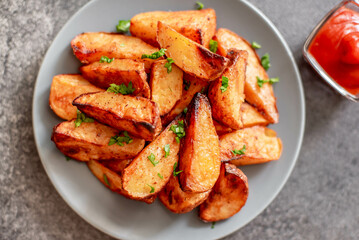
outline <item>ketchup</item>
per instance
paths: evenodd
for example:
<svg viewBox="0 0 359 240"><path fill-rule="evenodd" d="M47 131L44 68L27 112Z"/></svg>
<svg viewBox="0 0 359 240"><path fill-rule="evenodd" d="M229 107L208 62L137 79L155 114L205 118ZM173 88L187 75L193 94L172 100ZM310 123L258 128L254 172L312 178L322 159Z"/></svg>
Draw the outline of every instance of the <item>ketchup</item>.
<svg viewBox="0 0 359 240"><path fill-rule="evenodd" d="M309 47L309 52L317 61L326 72L339 84L349 92L355 95L359 93L359 14L353 10L350 9L343 6L334 13L322 27L314 38Z"/></svg>

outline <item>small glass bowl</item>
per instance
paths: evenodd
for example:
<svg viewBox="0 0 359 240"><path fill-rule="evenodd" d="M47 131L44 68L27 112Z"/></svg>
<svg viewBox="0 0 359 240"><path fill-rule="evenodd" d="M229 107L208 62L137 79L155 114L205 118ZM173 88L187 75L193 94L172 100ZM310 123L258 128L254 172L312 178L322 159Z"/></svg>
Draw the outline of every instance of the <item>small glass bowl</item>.
<svg viewBox="0 0 359 240"><path fill-rule="evenodd" d="M340 7L345 6L355 11L359 12L359 0L344 0L333 8L318 24L313 30L307 39L304 45L303 50L303 54L305 59L320 76L337 92L343 96L355 102L359 101L359 94L355 95L349 92L335 81L321 66L316 60L309 52L309 47L319 31L323 26L329 19Z"/></svg>

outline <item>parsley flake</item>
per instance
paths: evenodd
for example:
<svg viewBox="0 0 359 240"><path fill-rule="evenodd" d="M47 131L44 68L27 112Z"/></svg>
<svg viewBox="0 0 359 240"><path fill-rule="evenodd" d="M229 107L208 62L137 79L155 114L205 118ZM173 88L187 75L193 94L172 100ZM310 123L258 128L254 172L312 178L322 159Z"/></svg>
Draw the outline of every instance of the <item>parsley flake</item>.
<svg viewBox="0 0 359 240"><path fill-rule="evenodd" d="M149 54L143 54L141 57L141 59L147 58L152 59L157 59L165 55L165 51L168 49L164 49L162 48L158 51L153 53L148 55Z"/></svg>
<svg viewBox="0 0 359 240"><path fill-rule="evenodd" d="M106 56L102 56L99 62L102 63L107 62L105 63L110 63L115 59L113 58L111 59Z"/></svg>
<svg viewBox="0 0 359 240"><path fill-rule="evenodd" d="M183 173L183 170L177 171L176 171L178 163L176 161L173 167L173 175L174 177L178 176L182 171Z"/></svg>
<svg viewBox="0 0 359 240"><path fill-rule="evenodd" d="M154 193L155 189L154 187L148 184L146 185L149 186L151 188L150 193Z"/></svg>
<svg viewBox="0 0 359 240"><path fill-rule="evenodd" d="M170 153L170 144L166 144L164 147L165 155L165 157L166 159L168 155L169 157Z"/></svg>
<svg viewBox="0 0 359 240"><path fill-rule="evenodd" d="M128 32L130 27L130 20L119 20L119 22L117 26L116 25L117 32L124 33Z"/></svg>
<svg viewBox="0 0 359 240"><path fill-rule="evenodd" d="M78 109L77 111L77 117L75 121L75 126L76 128L80 126L82 122L85 122L90 123L94 122L94 119L92 118L87 117L84 113L81 113Z"/></svg>
<svg viewBox="0 0 359 240"><path fill-rule="evenodd" d="M191 82L189 81L183 80L183 83L185 87L184 89L187 91L189 88L191 84Z"/></svg>
<svg viewBox="0 0 359 240"><path fill-rule="evenodd" d="M198 1L196 2L197 10L200 10L204 8L204 4Z"/></svg>
<svg viewBox="0 0 359 240"><path fill-rule="evenodd" d="M124 146L124 143L129 144L133 142L133 139L129 136L127 131L124 131L123 134L125 136L116 135L111 137L109 142L108 145L109 146L114 145L112 144L116 144L120 146Z"/></svg>
<svg viewBox="0 0 359 240"><path fill-rule="evenodd" d="M107 90L107 92L112 92L117 94L120 93L124 95L132 94L135 90L135 88L133 88L133 86L132 82L129 82L127 87L123 82L121 85L114 84L110 84L110 86Z"/></svg>
<svg viewBox="0 0 359 240"><path fill-rule="evenodd" d="M187 106L183 111L186 115L188 111L188 110Z"/></svg>
<svg viewBox="0 0 359 240"><path fill-rule="evenodd" d="M242 149L238 150L235 149L231 151L234 155L244 155L246 150L246 145L243 145Z"/></svg>
<svg viewBox="0 0 359 240"><path fill-rule="evenodd" d="M103 178L105 183L106 183L107 186L111 187L111 186L108 179L106 174L103 174Z"/></svg>
<svg viewBox="0 0 359 240"><path fill-rule="evenodd" d="M211 229L214 229L216 222L212 222Z"/></svg>
<svg viewBox="0 0 359 240"><path fill-rule="evenodd" d="M262 56L261 60L261 64L265 70L268 70L271 66L270 61L270 57L268 53L266 53L266 54Z"/></svg>
<svg viewBox="0 0 359 240"><path fill-rule="evenodd" d="M171 58L167 58L167 62L164 66L166 69L167 67L167 73L170 73L172 70L172 63L174 63L173 59Z"/></svg>
<svg viewBox="0 0 359 240"><path fill-rule="evenodd" d="M279 78L278 77L276 78L271 78L267 80L261 79L261 78L257 76L256 79L257 77L257 84L260 88L262 87L264 83L268 83L272 85L273 84L277 82L279 82Z"/></svg>
<svg viewBox="0 0 359 240"><path fill-rule="evenodd" d="M178 125L173 124L170 128L170 131L172 131L177 135L176 138L175 137L177 143L180 143L180 139L184 137L185 135L184 124L183 120L179 121L178 120Z"/></svg>
<svg viewBox="0 0 359 240"><path fill-rule="evenodd" d="M153 165L154 166L156 166L159 162L160 161L155 161L155 155L152 153L147 157L149 160Z"/></svg>
<svg viewBox="0 0 359 240"><path fill-rule="evenodd" d="M210 40L209 44L209 48L211 52L216 53L218 48L218 42L214 40Z"/></svg>
<svg viewBox="0 0 359 240"><path fill-rule="evenodd" d="M66 160L68 161L73 160L71 158L65 155Z"/></svg>
<svg viewBox="0 0 359 240"><path fill-rule="evenodd" d="M159 178L163 179L163 176L159 173L157 174Z"/></svg>
<svg viewBox="0 0 359 240"><path fill-rule="evenodd" d="M251 45L252 47L252 48L256 49L260 49L261 47L262 46L258 43L254 41L253 41Z"/></svg>
<svg viewBox="0 0 359 240"><path fill-rule="evenodd" d="M223 76L222 77L222 87L221 85L220 89L222 92L222 93L226 91L227 91L228 83L229 79L227 77Z"/></svg>

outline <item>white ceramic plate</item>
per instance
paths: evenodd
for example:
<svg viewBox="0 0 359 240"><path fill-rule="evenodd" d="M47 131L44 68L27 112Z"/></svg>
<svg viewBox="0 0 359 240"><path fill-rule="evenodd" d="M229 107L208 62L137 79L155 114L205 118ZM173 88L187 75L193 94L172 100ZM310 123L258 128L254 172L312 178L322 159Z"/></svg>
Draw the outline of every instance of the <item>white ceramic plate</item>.
<svg viewBox="0 0 359 240"><path fill-rule="evenodd" d="M77 73L80 63L73 55L69 42L79 33L90 31L115 31L115 27L119 19L129 19L134 15L141 12L157 10L180 10L193 9L195 0L108 0L104 1L96 0L87 4L70 19L55 38L45 57L37 78L33 102L33 123L36 142L40 158L49 177L57 190L70 207L83 218L95 227L116 238L129 239L213 239L222 237L244 226L266 208L279 192L288 178L295 164L300 148L304 129L305 115L303 91L299 74L291 53L286 43L272 23L259 11L253 6L245 1L227 0L202 0L206 7L214 8L217 13L218 27L227 27L250 41L254 40L263 45L258 54L270 53L272 66L269 70L269 76L280 77L280 82L275 85L275 91L278 101L278 107L280 114L280 123L272 127L283 141L284 150L280 160L266 164L242 168L249 180L249 197L247 203L240 213L225 221L218 222L212 230L210 224L205 224L198 219L196 211L187 214L179 215L173 214L162 206L158 201L151 205L126 199L106 189L91 173L85 164L74 161L66 161L64 155L60 153L50 139L53 126L61 121L50 109L48 105L49 92L52 79L55 74L70 73Z"/></svg>

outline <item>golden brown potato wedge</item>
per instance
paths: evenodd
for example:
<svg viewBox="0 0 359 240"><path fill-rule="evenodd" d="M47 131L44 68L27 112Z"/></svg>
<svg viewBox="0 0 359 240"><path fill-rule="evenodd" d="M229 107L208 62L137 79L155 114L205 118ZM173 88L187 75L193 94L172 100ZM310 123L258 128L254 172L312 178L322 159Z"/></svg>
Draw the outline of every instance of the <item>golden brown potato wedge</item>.
<svg viewBox="0 0 359 240"><path fill-rule="evenodd" d="M125 167L126 167L131 163L132 159L126 159L122 160L111 160L99 161L103 166L109 169L114 172L115 172L121 176L122 176L122 172Z"/></svg>
<svg viewBox="0 0 359 240"><path fill-rule="evenodd" d="M198 92L193 99L186 115L186 134L182 142L180 158L179 169L183 171L180 175L180 180L181 186L184 191L195 192L205 192L211 189L214 185L219 175L220 170L219 147L218 137L212 120L211 107L206 96Z"/></svg>
<svg viewBox="0 0 359 240"><path fill-rule="evenodd" d="M170 112L163 116L162 119L162 125L165 126L169 123L175 119L175 117L182 113L187 106L188 108L188 106L193 98L194 95L198 92L206 91L207 88L209 84L207 81L204 81L194 77L187 74L184 74L184 78L185 84L183 84L182 96L180 98L176 103L174 107L170 110Z"/></svg>
<svg viewBox="0 0 359 240"><path fill-rule="evenodd" d="M172 28L165 24L159 21L158 23L157 36L157 40L161 48L167 49L166 54L169 58L172 58L175 64L185 72L192 75L196 77L202 78L209 81L212 81L219 77L226 67L229 61L228 59L212 52L206 48L177 32Z"/></svg>
<svg viewBox="0 0 359 240"><path fill-rule="evenodd" d="M245 102L241 105L241 114L243 126L245 128L251 127L256 125L265 126L269 124L269 122L265 117L264 119L263 115L258 112L254 107L249 104Z"/></svg>
<svg viewBox="0 0 359 240"><path fill-rule="evenodd" d="M165 187L158 195L159 199L164 205L167 208L172 212L177 213L185 213L189 212L198 206L205 201L210 194L211 190L202 193L184 192L181 188L177 177L175 177L172 175L169 181Z"/></svg>
<svg viewBox="0 0 359 240"><path fill-rule="evenodd" d="M240 112L241 105L244 101L244 93L243 95L248 54L246 51L242 51L234 49L231 49L227 54L227 58L231 59L231 63L223 73L221 77L212 83L211 84L208 92L208 96L211 103L212 109L213 118L220 122L224 125L229 127L233 129L239 129L243 127L241 116L241 110ZM225 80L228 80L226 85Z"/></svg>
<svg viewBox="0 0 359 240"><path fill-rule="evenodd" d="M222 161L229 161L233 164L237 166L255 164L264 163L270 161L277 160L280 158L282 151L282 143L280 138L276 137L276 132L273 130L265 127L259 126L254 126L256 127L247 128L229 133L221 136L220 139L220 156ZM243 155L237 155L232 152L234 150L239 150L243 148L245 145L245 151Z"/></svg>
<svg viewBox="0 0 359 240"><path fill-rule="evenodd" d="M150 97L150 89L147 80L147 75L145 71L144 63L140 62L136 60L128 59L115 59L110 63L106 63L94 62L88 65L80 67L80 70L84 78L96 86L105 89L109 88L111 84L116 84L118 85L125 84L127 87L131 81L132 86L135 90L132 95L141 96L148 98Z"/></svg>
<svg viewBox="0 0 359 240"><path fill-rule="evenodd" d="M216 31L216 15L214 9L202 9L204 10L174 11L175 12L167 11L158 11L141 13L134 16L131 20L131 24L130 31L132 35L140 38L146 42L154 46L159 46L156 39L157 26L157 22L160 21L168 25L186 37L208 48L209 43Z"/></svg>
<svg viewBox="0 0 359 240"><path fill-rule="evenodd" d="M134 199L140 199L147 198L160 192L165 186L173 172L174 164L178 162L178 155L180 144L175 141L176 134L170 130L171 125L178 123L178 120L174 120L169 126L136 157L127 168L124 169L123 176L123 189ZM165 149L165 145L169 145L169 155L166 156Z"/></svg>
<svg viewBox="0 0 359 240"><path fill-rule="evenodd" d="M123 189L122 184L122 180L120 175L106 167L102 164L97 161L94 160L90 160L87 164L90 170L107 188L128 198L130 197L127 194ZM147 199L146 199L141 200L147 203L150 204L154 202L156 198L155 196L154 196ZM125 162L127 161L123 161L121 162Z"/></svg>
<svg viewBox="0 0 359 240"><path fill-rule="evenodd" d="M234 131L234 130L229 127L225 126L213 119L213 122L218 136Z"/></svg>
<svg viewBox="0 0 359 240"><path fill-rule="evenodd" d="M73 101L73 105L90 117L119 130L123 130L127 131L133 135L151 142L160 132L162 130L161 121L157 104L146 98L117 94L110 92L95 92L97 93L84 94L79 96Z"/></svg>
<svg viewBox="0 0 359 240"><path fill-rule="evenodd" d="M235 166L231 164L227 163L223 163L221 167L221 171L220 176L207 200L202 204L200 205L199 216L203 221L208 222L214 222L226 219L234 215L239 212L246 202L248 197L248 183L247 178L243 172Z"/></svg>
<svg viewBox="0 0 359 240"><path fill-rule="evenodd" d="M234 48L247 51L249 55L248 56L248 61L246 73L246 79L244 89L245 97L248 102L253 105L257 107L262 114L272 123L277 123L279 118L278 111L276 105L276 99L274 95L272 86L268 83L263 84L260 88L257 83L257 76L263 79L267 80L268 76L266 72L262 66L259 58L254 50L248 42L244 39L229 30L221 28L217 32L214 38L218 43L218 53L224 56L226 55L229 49Z"/></svg>
<svg viewBox="0 0 359 240"><path fill-rule="evenodd" d="M183 78L183 72L176 66L172 63L172 70L168 73L165 67L167 60L160 60L153 63L151 69L150 85L151 87L151 100L157 103L159 110L161 116L169 112L180 98L182 94Z"/></svg>
<svg viewBox="0 0 359 240"><path fill-rule="evenodd" d="M79 74L62 74L54 76L52 82L50 91L49 102L50 108L54 111L56 115L63 119L70 120L77 117L76 107L72 105L72 102L75 98L84 93L103 91L103 90L95 86L90 83Z"/></svg>
<svg viewBox="0 0 359 240"><path fill-rule="evenodd" d="M99 61L102 56L106 56L111 59L111 58L122 59L122 58L129 59L137 59L145 64L146 71L149 70L151 65L154 60L150 59L141 59L143 54L151 54L160 50L146 43L140 39L135 37L119 34L114 33L96 32L88 32L77 35L71 42L72 49L75 55L82 63L86 64Z"/></svg>
<svg viewBox="0 0 359 240"><path fill-rule="evenodd" d="M104 125L97 122L90 123L82 122L79 127L75 127L75 120L63 122L54 127L51 140L55 143L58 149L67 156L80 161L99 160L109 160L116 159L116 160L132 158L138 154L143 149L145 142L145 140L132 137L133 141L131 143L120 146L116 144L110 146L108 145L111 137L119 135L119 131L110 127Z"/></svg>

